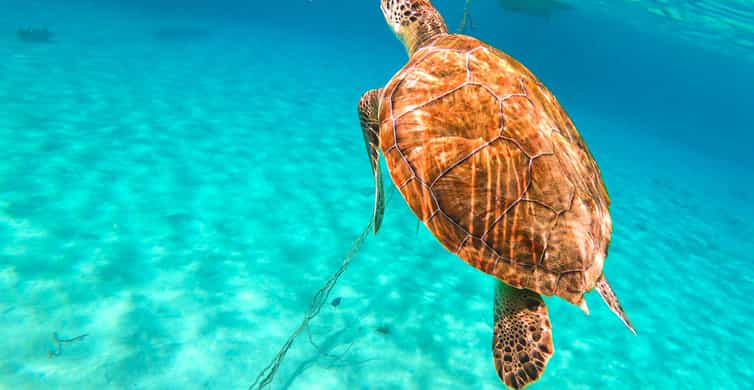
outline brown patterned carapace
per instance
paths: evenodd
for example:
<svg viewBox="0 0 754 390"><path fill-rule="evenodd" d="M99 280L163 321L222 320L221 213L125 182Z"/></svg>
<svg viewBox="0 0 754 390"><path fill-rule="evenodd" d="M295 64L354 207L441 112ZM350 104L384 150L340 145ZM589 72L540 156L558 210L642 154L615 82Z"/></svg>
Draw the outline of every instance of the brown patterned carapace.
<svg viewBox="0 0 754 390"><path fill-rule="evenodd" d="M379 141L393 180L412 209L445 247L473 266L517 288L526 288L545 295L557 295L575 304L581 302L583 294L592 289L600 276L611 233L611 219L608 211L609 199L598 168L574 125L550 91L526 68L508 55L472 37L441 34L413 54L410 60L383 90L379 116Z"/></svg>

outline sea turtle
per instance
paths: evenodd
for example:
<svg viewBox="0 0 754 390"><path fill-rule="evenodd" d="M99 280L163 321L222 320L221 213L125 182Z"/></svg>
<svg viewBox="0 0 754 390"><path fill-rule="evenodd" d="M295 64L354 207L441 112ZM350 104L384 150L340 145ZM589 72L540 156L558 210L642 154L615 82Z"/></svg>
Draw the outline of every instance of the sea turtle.
<svg viewBox="0 0 754 390"><path fill-rule="evenodd" d="M613 312L633 331L632 327L602 271L612 228L608 195L598 167L573 123L551 92L524 66L505 53L473 37L449 33L445 21L429 0L381 0L381 8L387 22L408 51L409 61L382 89L369 90L359 99L359 116L375 180L374 232L379 231L384 211L384 198L379 156L384 155L391 179L412 210L447 250L498 280L494 304L493 360L501 381L513 388L521 388L539 379L553 351L551 325L542 295L556 295L588 312L584 294L595 288Z"/></svg>

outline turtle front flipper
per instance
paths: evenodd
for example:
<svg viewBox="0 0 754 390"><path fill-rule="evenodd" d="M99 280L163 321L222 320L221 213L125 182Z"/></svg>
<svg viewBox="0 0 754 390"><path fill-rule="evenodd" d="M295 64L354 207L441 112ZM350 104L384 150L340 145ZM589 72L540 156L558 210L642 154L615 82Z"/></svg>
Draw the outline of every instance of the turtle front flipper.
<svg viewBox="0 0 754 390"><path fill-rule="evenodd" d="M379 127L379 102L381 94L381 89L372 89L363 94L359 102L358 108L360 121L367 150L371 164L375 182L375 199L373 213L373 222L375 235L378 231L382 222L384 211L384 193L382 176L379 161L380 156Z"/></svg>
<svg viewBox="0 0 754 390"><path fill-rule="evenodd" d="M546 306L540 295L529 290L521 289L516 289L498 281L496 287L494 316L493 353L494 363L499 377L508 386L514 389L520 389L536 381L542 374L548 362L554 351L553 347L551 327Z"/></svg>

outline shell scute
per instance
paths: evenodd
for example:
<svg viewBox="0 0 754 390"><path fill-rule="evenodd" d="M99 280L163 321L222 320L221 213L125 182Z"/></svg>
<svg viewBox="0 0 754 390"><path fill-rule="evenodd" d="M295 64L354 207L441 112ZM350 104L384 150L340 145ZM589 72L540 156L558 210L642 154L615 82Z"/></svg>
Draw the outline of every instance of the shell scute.
<svg viewBox="0 0 754 390"><path fill-rule="evenodd" d="M440 208L453 218L472 235L480 237L493 225L495 218L521 198L528 182L527 159L520 150L503 141L498 141L480 149L466 160L456 165L437 180L432 189L436 194ZM501 174L503 168L505 173Z"/></svg>
<svg viewBox="0 0 754 390"><path fill-rule="evenodd" d="M397 126L404 129L398 136L398 142L402 148L409 148L417 146L410 141L439 137L452 136L489 141L498 136L502 129L502 116L497 98L478 85L464 85L454 89L453 93L447 94L439 98L433 98L421 104L421 109L413 110L396 119Z"/></svg>
<svg viewBox="0 0 754 390"><path fill-rule="evenodd" d="M575 195L575 185L562 175L562 167L559 160L554 155L544 155L540 157L532 160L532 166L531 173L532 177L531 184L526 194L526 198L549 206L556 214L562 214L571 208L571 204Z"/></svg>
<svg viewBox="0 0 754 390"><path fill-rule="evenodd" d="M410 149L409 158L417 163L421 168L417 170L417 175L425 184L430 185L446 171L465 156L469 155L477 148L479 143L463 137L447 136L449 137L435 138L430 140L423 146ZM448 144L453 144L453 148L448 148Z"/></svg>
<svg viewBox="0 0 754 390"><path fill-rule="evenodd" d="M400 188L401 192L407 194L405 195L417 199L421 199L421 203L415 207L415 213L419 219L426 222L438 208L432 197L432 195L429 191L428 187L423 184L417 179L410 179Z"/></svg>
<svg viewBox="0 0 754 390"><path fill-rule="evenodd" d="M440 242L450 251L456 254L468 236L468 233L458 224L443 212L435 212L425 224L435 235L441 235L446 238Z"/></svg>
<svg viewBox="0 0 754 390"><path fill-rule="evenodd" d="M491 92L502 99L509 96L516 95L525 95L526 92L524 88L522 76L519 70L506 61L501 61L498 52L494 49L483 46L479 46L468 53L468 68L470 75L469 81L475 83L482 85L491 90Z"/></svg>
<svg viewBox="0 0 754 390"><path fill-rule="evenodd" d="M579 271L574 271L572 272L568 272L561 274L559 279L556 293L560 296L570 300L568 301L574 300L578 301L582 295L586 286L584 279L584 273Z"/></svg>
<svg viewBox="0 0 754 390"><path fill-rule="evenodd" d="M396 138L397 146L412 158L417 166L417 174L425 183L429 184L436 180L441 173L457 161L472 153L474 149L497 137L500 131L502 123L496 98L475 86L464 86L447 96L429 101L419 109L411 111L395 120L395 125L401 129ZM435 156L441 152L443 156Z"/></svg>
<svg viewBox="0 0 754 390"><path fill-rule="evenodd" d="M502 255L510 259L513 263L528 267L536 267L540 262L547 248L549 234L553 226L556 215L549 209L539 204L527 201L519 201L494 225L487 235L487 240L494 248L503 248Z"/></svg>
<svg viewBox="0 0 754 390"><path fill-rule="evenodd" d="M541 114L533 102L526 96L511 96L502 100L502 114L505 125L502 135L515 141L529 157L533 157L553 153L553 145L550 138L552 126L546 118ZM531 131L535 129L538 131Z"/></svg>
<svg viewBox="0 0 754 390"><path fill-rule="evenodd" d="M548 295L555 295L557 291L558 285L559 275L555 273L547 271L542 268L536 268L532 276L532 279L537 281L541 294Z"/></svg>
<svg viewBox="0 0 754 390"><path fill-rule="evenodd" d="M586 262L592 259L588 256L595 251L595 241L586 238L591 234L586 229L591 228L591 222L588 210L583 209L581 200L577 199L570 211L559 216L557 221L549 236L549 247L543 258L542 267L551 272L560 273L577 270L584 270L587 266ZM573 236L585 238L573 243Z"/></svg>
<svg viewBox="0 0 754 390"><path fill-rule="evenodd" d="M422 105L435 100L447 94L451 91L465 83L467 79L466 60L463 53L446 50L439 50L427 54L420 63L421 66L414 66L410 71L402 73L406 76L401 79L400 83L403 88L396 88L391 96L392 104L395 109L392 116L396 119L407 113L415 110Z"/></svg>
<svg viewBox="0 0 754 390"><path fill-rule="evenodd" d="M392 179L396 186L403 186L408 181L415 177L414 174L414 170L411 164L400 149L396 147L392 147L384 152L385 157L389 167L390 167L390 172Z"/></svg>

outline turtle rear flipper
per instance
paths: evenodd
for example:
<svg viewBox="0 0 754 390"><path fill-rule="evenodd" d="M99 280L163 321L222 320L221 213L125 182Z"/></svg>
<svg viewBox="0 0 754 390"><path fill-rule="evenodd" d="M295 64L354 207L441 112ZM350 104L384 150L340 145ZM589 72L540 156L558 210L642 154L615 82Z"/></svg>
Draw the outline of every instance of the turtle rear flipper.
<svg viewBox="0 0 754 390"><path fill-rule="evenodd" d="M372 222L375 234L377 233L381 225L385 207L383 183L379 161L380 157L379 127L378 110L381 93L381 89L373 89L363 94L358 105L359 116L368 155L370 160L375 182L375 197Z"/></svg>
<svg viewBox="0 0 754 390"><path fill-rule="evenodd" d="M629 329L632 333L637 334L631 322L628 318L619 301L616 295L609 284L604 274L597 279L595 288L608 306L622 321Z"/></svg>
<svg viewBox="0 0 754 390"><path fill-rule="evenodd" d="M493 353L494 363L499 377L508 386L515 389L520 389L538 380L545 368L554 351L553 347L551 326L546 306L540 295L529 290L516 289L498 281L496 289L495 300L493 340Z"/></svg>

